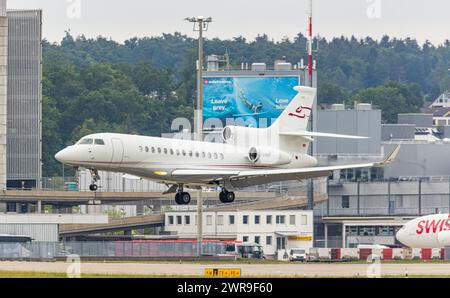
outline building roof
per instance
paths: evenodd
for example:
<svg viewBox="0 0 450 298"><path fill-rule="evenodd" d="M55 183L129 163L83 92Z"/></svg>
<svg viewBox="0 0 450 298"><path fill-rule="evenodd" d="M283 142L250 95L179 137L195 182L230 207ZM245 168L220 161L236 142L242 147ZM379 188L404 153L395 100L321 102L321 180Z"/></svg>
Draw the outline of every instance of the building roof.
<svg viewBox="0 0 450 298"><path fill-rule="evenodd" d="M450 92L447 90L438 97L430 106L431 107L450 107Z"/></svg>
<svg viewBox="0 0 450 298"><path fill-rule="evenodd" d="M448 117L450 113L450 107L439 107L435 109L433 115L435 117Z"/></svg>

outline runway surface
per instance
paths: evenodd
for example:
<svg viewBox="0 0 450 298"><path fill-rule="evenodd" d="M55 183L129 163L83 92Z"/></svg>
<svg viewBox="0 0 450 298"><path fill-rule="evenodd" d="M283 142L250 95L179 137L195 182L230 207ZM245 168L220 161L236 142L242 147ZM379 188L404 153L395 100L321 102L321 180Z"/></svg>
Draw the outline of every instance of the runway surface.
<svg viewBox="0 0 450 298"><path fill-rule="evenodd" d="M203 276L205 268L241 268L242 276L261 277L330 277L339 276L343 277L375 275L377 274L398 276L407 274L410 275L443 275L450 276L450 264L441 263L389 264L331 264L318 263L312 264L233 264L227 265L221 264L213 265L215 264L202 265L198 264L136 263L81 263L81 273L86 274L107 274L144 275L185 276ZM59 262L52 263L30 262L0 262L0 271L50 272L58 272L62 273L66 272L70 265L69 263Z"/></svg>

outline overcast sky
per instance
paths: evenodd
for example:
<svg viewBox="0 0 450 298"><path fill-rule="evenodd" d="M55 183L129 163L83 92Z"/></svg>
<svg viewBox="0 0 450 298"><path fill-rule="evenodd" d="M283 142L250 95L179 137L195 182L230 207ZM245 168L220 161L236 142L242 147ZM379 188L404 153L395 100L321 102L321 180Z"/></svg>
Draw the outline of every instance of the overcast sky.
<svg viewBox="0 0 450 298"><path fill-rule="evenodd" d="M51 41L60 41L66 30L70 29L73 35L84 34L88 37L105 36L121 42L132 37L153 36L178 31L193 37L191 25L183 20L186 16L212 16L214 21L206 37L230 38L241 35L251 39L262 33L266 33L276 41L286 37L292 38L299 32L306 33L306 22L307 0L228 0L224 1L210 0L55 0L8 0L8 9L39 8L44 10L44 37ZM397 37L414 37L421 43L427 39L438 45L450 38L450 0L314 0L315 33L328 38L341 35L348 36L354 35L358 37L370 36L378 39L385 34Z"/></svg>

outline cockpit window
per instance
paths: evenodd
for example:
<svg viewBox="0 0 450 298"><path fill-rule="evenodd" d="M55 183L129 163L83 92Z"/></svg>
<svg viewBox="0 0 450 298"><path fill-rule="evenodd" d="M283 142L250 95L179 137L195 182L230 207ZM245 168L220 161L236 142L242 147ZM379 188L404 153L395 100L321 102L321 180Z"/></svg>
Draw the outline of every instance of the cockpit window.
<svg viewBox="0 0 450 298"><path fill-rule="evenodd" d="M83 139L77 144L82 145L92 145L93 143L93 139L87 138L85 139Z"/></svg>
<svg viewBox="0 0 450 298"><path fill-rule="evenodd" d="M105 143L103 139L95 139L95 145L105 145Z"/></svg>

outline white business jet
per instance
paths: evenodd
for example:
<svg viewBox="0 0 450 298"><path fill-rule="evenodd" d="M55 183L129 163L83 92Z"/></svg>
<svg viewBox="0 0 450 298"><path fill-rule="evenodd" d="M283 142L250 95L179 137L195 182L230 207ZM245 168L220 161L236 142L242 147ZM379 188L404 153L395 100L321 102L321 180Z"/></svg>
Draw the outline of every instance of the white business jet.
<svg viewBox="0 0 450 298"><path fill-rule="evenodd" d="M97 191L96 183L99 179L98 170L118 172L156 181L170 186L166 193L174 193L177 204L189 204L192 196L184 189L200 189L204 186L217 186L222 188L219 196L221 203L231 203L236 199L233 189L282 181L331 176L332 171L350 168L381 167L391 162L398 153L399 148L395 149L388 158L381 162L319 167L315 158L307 154L309 146L314 137L325 137L359 139L366 139L364 137L313 132L306 131L316 93L316 88L294 87L298 93L276 121L268 128L258 128L235 126L226 126L222 132L224 143L220 143L108 133L93 134L84 137L74 145L66 148L56 154L55 158L62 163L76 167L90 169L92 177L91 191Z"/></svg>

